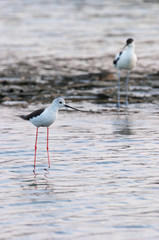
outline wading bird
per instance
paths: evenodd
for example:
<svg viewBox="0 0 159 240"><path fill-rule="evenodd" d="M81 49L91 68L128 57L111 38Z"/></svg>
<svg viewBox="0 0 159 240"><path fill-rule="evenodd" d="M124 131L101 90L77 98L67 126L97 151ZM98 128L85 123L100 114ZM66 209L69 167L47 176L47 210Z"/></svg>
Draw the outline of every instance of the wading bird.
<svg viewBox="0 0 159 240"><path fill-rule="evenodd" d="M80 111L80 110L65 104L65 100L62 98L57 98L53 100L52 105L44 109L40 109L33 112L27 115L22 115L20 116L22 119L30 121L31 123L37 127L36 132L35 147L34 164L34 168L33 172L35 172L36 160L37 141L38 135L38 128L41 127L47 127L47 147L48 165L50 169L49 151L49 126L53 123L54 123L57 118L58 114L58 110L64 107L70 108L75 110Z"/></svg>
<svg viewBox="0 0 159 240"><path fill-rule="evenodd" d="M128 72L127 77L125 82L126 94L126 106L128 106L128 84L130 72L136 65L137 58L135 52L135 44L133 39L132 38L128 38L130 39L127 39L126 44L121 52L116 55L114 60L113 63L116 68L117 68L118 72L118 88L117 103L117 107L120 107L120 70L124 69L129 71Z"/></svg>

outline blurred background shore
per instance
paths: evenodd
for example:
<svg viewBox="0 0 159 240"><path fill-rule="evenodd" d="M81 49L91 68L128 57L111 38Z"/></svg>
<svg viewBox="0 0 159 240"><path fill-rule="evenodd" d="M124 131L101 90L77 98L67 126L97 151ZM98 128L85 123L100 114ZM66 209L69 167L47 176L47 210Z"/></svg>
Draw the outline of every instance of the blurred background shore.
<svg viewBox="0 0 159 240"><path fill-rule="evenodd" d="M116 103L116 90L117 80L116 71L112 64L113 59L115 55L124 45L127 38L131 37L135 40L138 59L137 67L132 72L130 79L130 101L134 103L143 102L154 102L158 101L159 93L159 63L158 59L159 45L159 1L120 1L114 0L110 1L100 0L81 0L73 1L63 0L59 1L53 0L42 1L10 0L0 1L0 66L0 102L6 105L25 104L38 101L45 102L49 102L55 97L60 95L77 101L85 99L89 99L93 101L105 101L109 103ZM125 78L126 74L124 72L121 77Z"/></svg>

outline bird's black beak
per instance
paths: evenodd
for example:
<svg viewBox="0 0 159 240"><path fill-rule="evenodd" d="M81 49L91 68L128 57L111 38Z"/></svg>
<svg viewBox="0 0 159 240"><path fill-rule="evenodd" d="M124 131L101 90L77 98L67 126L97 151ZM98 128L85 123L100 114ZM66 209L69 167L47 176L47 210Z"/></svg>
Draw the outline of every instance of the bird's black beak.
<svg viewBox="0 0 159 240"><path fill-rule="evenodd" d="M122 51L129 45L125 44L122 49Z"/></svg>
<svg viewBox="0 0 159 240"><path fill-rule="evenodd" d="M64 106L68 108L69 108L73 109L77 111L82 111L80 110L75 108L65 104Z"/></svg>

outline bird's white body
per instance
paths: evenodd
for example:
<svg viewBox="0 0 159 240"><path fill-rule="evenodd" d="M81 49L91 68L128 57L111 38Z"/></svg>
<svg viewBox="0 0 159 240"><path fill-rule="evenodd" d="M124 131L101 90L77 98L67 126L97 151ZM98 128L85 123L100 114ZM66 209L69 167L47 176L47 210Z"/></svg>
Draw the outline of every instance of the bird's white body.
<svg viewBox="0 0 159 240"><path fill-rule="evenodd" d="M47 108L38 116L34 117L29 120L31 123L37 127L48 127L53 123L54 123L57 118L58 114L58 110L56 107L56 109L51 106Z"/></svg>
<svg viewBox="0 0 159 240"><path fill-rule="evenodd" d="M62 98L56 98L52 103L52 105L43 110L42 113L41 113L38 115L35 114L35 117L33 113L32 115L29 119L30 122L37 127L48 127L53 123L54 123L58 116L58 110L63 107L65 106L65 100Z"/></svg>
<svg viewBox="0 0 159 240"><path fill-rule="evenodd" d="M118 58L117 64L114 66L119 70L123 70L121 69L129 70L133 69L136 65L137 59L137 57L135 53L135 44L133 41L130 45L126 46L122 52L123 53L119 53L115 56L115 60L117 60Z"/></svg>
<svg viewBox="0 0 159 240"><path fill-rule="evenodd" d="M133 39L132 38L128 38L126 42L126 46L124 47L123 51L122 51L115 56L115 58L113 62L114 66L118 69L118 90L117 103L117 107L121 106L120 105L120 70L124 70L123 69L128 71L128 74L125 82L126 92L126 104L128 107L128 84L130 71L136 66L137 58L136 54L135 53L135 44Z"/></svg>

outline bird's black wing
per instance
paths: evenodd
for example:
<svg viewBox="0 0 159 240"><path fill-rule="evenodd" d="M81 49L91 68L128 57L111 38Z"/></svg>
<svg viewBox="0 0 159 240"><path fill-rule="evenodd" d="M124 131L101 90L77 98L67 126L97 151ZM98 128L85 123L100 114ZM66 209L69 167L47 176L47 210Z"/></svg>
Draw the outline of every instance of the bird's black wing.
<svg viewBox="0 0 159 240"><path fill-rule="evenodd" d="M122 50L116 57L113 62L114 65L117 65L118 60L119 60L122 53Z"/></svg>
<svg viewBox="0 0 159 240"><path fill-rule="evenodd" d="M41 109L37 110L27 115L21 115L20 117L25 120L29 120L33 118L34 117L36 117L40 115L45 109Z"/></svg>

